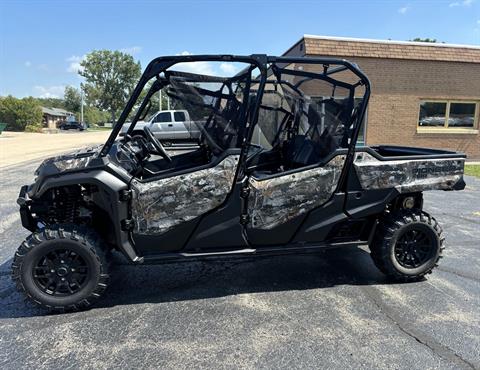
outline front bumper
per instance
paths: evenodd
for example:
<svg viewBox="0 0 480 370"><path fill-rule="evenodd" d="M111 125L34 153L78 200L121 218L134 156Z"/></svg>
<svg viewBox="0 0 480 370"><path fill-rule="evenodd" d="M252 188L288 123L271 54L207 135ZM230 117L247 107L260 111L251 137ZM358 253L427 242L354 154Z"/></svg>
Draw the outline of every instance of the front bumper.
<svg viewBox="0 0 480 370"><path fill-rule="evenodd" d="M28 184L21 187L18 199L17 198L17 203L20 207L20 215L22 226L28 230L32 231L32 232L36 230L37 223L31 213L29 205L33 202L29 198L27 193L28 191Z"/></svg>

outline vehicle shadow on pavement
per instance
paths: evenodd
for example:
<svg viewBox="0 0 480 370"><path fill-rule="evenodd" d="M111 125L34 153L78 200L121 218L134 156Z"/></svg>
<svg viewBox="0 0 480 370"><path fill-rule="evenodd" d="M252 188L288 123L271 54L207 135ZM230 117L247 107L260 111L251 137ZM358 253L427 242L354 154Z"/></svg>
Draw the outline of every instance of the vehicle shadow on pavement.
<svg viewBox="0 0 480 370"><path fill-rule="evenodd" d="M155 265L129 265L121 258L117 257L118 262L111 267L111 281L105 295L94 307L98 308L147 303L161 303L224 297L238 294L298 290L320 289L343 285L375 285L388 283L386 277L378 271L372 263L368 252L359 248L330 249L317 254L277 256L194 262L189 261ZM47 312L24 300L23 295L17 292L9 274L11 259L0 266L0 297L3 303L0 307L0 318L29 317L47 315Z"/></svg>

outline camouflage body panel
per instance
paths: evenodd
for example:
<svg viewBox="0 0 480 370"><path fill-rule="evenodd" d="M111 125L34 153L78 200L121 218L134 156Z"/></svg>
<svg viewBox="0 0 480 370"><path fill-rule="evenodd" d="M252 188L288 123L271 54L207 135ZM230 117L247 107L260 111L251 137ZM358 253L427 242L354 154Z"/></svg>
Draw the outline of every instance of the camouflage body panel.
<svg viewBox="0 0 480 370"><path fill-rule="evenodd" d="M451 190L463 177L464 165L465 159L429 159L407 160L393 160L381 161L368 153L357 153L354 163L354 167L359 179L362 188L366 190L376 189L395 188L401 192L414 192L426 190Z"/></svg>
<svg viewBox="0 0 480 370"><path fill-rule="evenodd" d="M249 227L260 229L271 229L288 221L325 203L334 194L345 160L345 155L335 157L324 166L314 168L264 180L252 178L249 179L250 194L248 202L248 210L251 220Z"/></svg>
<svg viewBox="0 0 480 370"><path fill-rule="evenodd" d="M134 198L132 202L132 215L135 222L135 233L147 235L156 235L164 233L177 225L195 218L219 206L224 202L231 190L238 162L238 156L228 156L214 167L204 169L180 175L144 183L135 179L131 182L134 190Z"/></svg>
<svg viewBox="0 0 480 370"><path fill-rule="evenodd" d="M84 148L68 153L46 159L42 162L38 169L39 170L43 167L51 165L55 166L59 171L64 171L75 170L85 168L89 165L90 162L101 149L103 146L103 144L93 146Z"/></svg>

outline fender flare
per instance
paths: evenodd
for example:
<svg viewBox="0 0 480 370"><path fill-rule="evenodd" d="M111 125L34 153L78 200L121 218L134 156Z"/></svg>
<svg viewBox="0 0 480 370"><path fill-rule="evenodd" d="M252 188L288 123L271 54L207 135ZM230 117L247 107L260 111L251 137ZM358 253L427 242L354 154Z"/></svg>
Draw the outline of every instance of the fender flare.
<svg viewBox="0 0 480 370"><path fill-rule="evenodd" d="M71 185L86 184L96 185L101 193L101 196L107 198L105 204L110 208L106 210L104 206L98 205L110 215L114 231L116 245L125 256L130 260L134 262L138 262L142 259L138 255L130 239L128 231L122 230L121 224L123 220L129 219L129 212L128 201L122 200L120 195L122 190L129 190L128 182L122 180L110 173L104 170L94 170L90 171L74 172L46 178L40 186L34 196L39 197L49 190L55 188Z"/></svg>

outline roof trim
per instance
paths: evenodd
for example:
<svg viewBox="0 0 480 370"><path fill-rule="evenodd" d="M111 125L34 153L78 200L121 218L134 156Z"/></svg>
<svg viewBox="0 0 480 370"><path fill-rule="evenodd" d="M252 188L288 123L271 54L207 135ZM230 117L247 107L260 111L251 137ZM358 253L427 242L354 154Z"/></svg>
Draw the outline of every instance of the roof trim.
<svg viewBox="0 0 480 370"><path fill-rule="evenodd" d="M43 107L42 105L41 110L42 108L42 113L52 115L50 116L66 117L74 115L73 113L60 108L53 108Z"/></svg>
<svg viewBox="0 0 480 370"><path fill-rule="evenodd" d="M302 37L291 46L283 53L282 52L282 56L287 56L288 53L293 49L300 43L303 41L304 41L306 35L305 35Z"/></svg>
<svg viewBox="0 0 480 370"><path fill-rule="evenodd" d="M342 37L332 36L326 36L316 35L304 34L302 38L293 45L295 45L304 39L316 39L336 41L358 42L367 43L392 44L400 45L423 46L429 47L450 48L465 48L469 49L480 50L480 46L474 45L451 44L420 42L409 41L387 40L374 39L360 38ZM290 48L286 53L291 49Z"/></svg>

